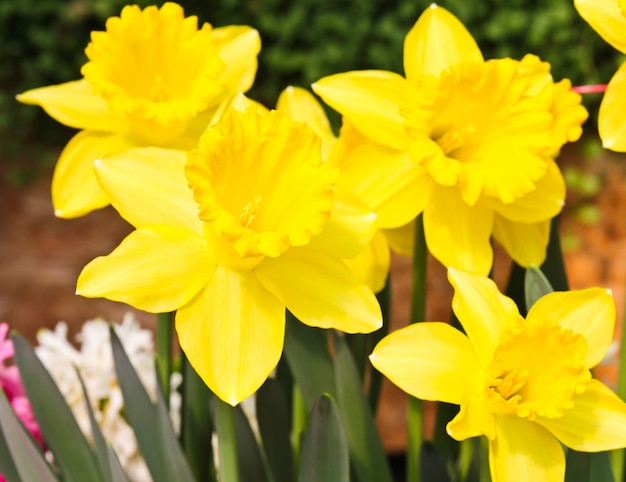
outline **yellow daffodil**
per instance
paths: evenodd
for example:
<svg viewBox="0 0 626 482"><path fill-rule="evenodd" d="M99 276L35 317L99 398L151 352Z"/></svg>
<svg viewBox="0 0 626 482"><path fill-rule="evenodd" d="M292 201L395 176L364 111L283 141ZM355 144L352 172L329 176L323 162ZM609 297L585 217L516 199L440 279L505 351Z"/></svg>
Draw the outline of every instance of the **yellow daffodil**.
<svg viewBox="0 0 626 482"><path fill-rule="evenodd" d="M185 17L181 5L167 2L160 8L152 6L142 10L136 5L123 7L120 17L108 18L105 32L94 31L85 52L89 60L82 68L83 79L58 85L34 89L19 95L18 100L25 103L39 105L57 121L82 131L71 139L61 154L55 170L52 185L52 198L56 216L68 218L77 217L109 204L108 197L98 184L93 169L94 160L138 146L156 146L190 149L196 145L199 136L206 126L216 106L225 98L250 88L255 76L260 43L258 31L246 26L231 26L213 29L207 22L199 28L196 16Z"/></svg>
<svg viewBox="0 0 626 482"><path fill-rule="evenodd" d="M280 358L284 339L285 307L305 324L351 332L370 332L382 326L381 312L373 292L357 279L341 259L355 256L374 236L375 214L336 186L338 171L322 161L319 137L306 124L294 121L279 111L266 112L253 105L233 103L203 135L197 148L189 153L157 148L134 149L98 162L95 171L113 206L136 228L110 255L93 260L81 271L76 292L86 297L104 297L129 304L151 313L177 310L176 324L180 345L197 372L220 398L234 405L254 392L274 369Z"/></svg>
<svg viewBox="0 0 626 482"><path fill-rule="evenodd" d="M626 152L626 62L624 62L609 82L600 107L598 122L598 130L604 147L613 151ZM626 3L622 0L575 0L574 3L580 15L605 41L624 54L626 54Z"/></svg>
<svg viewBox="0 0 626 482"><path fill-rule="evenodd" d="M373 212L377 213L380 199L372 196L376 191L368 188L360 170L360 165L349 162L351 158L344 154L359 143L354 140L351 147L346 141L350 136L344 135L339 142L333 132L329 121L323 108L311 93L304 89L296 87L288 87L280 94L277 104L278 109L284 111L294 120L307 123L322 138L322 146L323 158L328 165L339 169L341 173L336 185L346 192L355 194L369 205ZM390 269L390 248L383 231L378 230L368 245L353 259L345 260L348 265L359 278L364 280L374 292L379 292L384 286ZM381 216L377 216L378 222L381 222ZM392 178L388 177L386 181L391 182ZM344 130L350 128L344 125ZM384 211L382 220L384 224ZM357 170L356 175L352 172Z"/></svg>
<svg viewBox="0 0 626 482"><path fill-rule="evenodd" d="M578 138L587 113L580 103L580 95L569 90L570 82L554 83L548 65L531 54L518 61L507 58L485 61L473 38L458 20L445 9L432 5L420 17L405 39L404 62L406 77L386 71L355 71L326 77L313 84L313 90L369 140L351 154L362 167L363 175L383 184L386 172L399 171L404 174L402 181L393 186L385 185L386 209L396 213L396 223L384 228L398 228L422 212L426 241L431 253L445 265L485 274L491 269L493 255L489 237L494 236L523 267L543 263L549 232L549 220L563 209L565 184L553 158L564 143Z"/></svg>
<svg viewBox="0 0 626 482"><path fill-rule="evenodd" d="M592 378L589 369L600 362L611 344L615 320L615 306L610 292L597 288L576 291L551 293L539 299L524 319L511 299L501 294L491 279L450 268L447 275L454 288L453 309L468 336L445 323L427 322L411 325L389 335L378 344L370 357L372 364L398 386L415 397L460 405L460 412L447 426L447 433L457 440L483 435L488 438L491 474L493 482L564 481L565 459L561 443L575 450L590 452L609 450L626 446L626 404L604 384Z"/></svg>

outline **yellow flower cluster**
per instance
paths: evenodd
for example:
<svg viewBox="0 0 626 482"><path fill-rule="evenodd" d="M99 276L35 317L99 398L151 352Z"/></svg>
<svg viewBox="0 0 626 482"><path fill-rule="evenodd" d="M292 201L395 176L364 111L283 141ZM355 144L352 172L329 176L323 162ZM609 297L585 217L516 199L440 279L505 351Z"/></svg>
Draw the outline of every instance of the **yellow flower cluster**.
<svg viewBox="0 0 626 482"><path fill-rule="evenodd" d="M626 405L589 373L609 349L616 315L610 293L600 289L550 294L539 300L525 318L486 276L493 265L492 237L523 267L539 267L545 260L551 219L562 211L566 186L555 159L564 144L579 139L587 113L568 80L554 82L549 65L535 56L485 60L474 39L455 16L435 4L427 9L404 39L404 75L374 70L342 73L319 79L312 90L344 117L341 132L336 137L320 103L305 89L288 87L271 111L243 95L253 83L261 44L257 31L245 26L214 28L185 15L179 4L165 3L161 8L129 6L91 36L82 80L24 92L18 100L39 105L60 122L81 130L60 154L51 189L56 215L73 218L110 204L136 229L111 253L90 262L78 277L77 294L88 297L106 297L151 312L175 312L179 343L198 374L218 396L233 406L257 390L277 365L283 350L286 308L306 325L364 334L382 327L382 314L374 294L382 289L389 273L390 249L411 255L415 219L422 215L426 243L431 254L445 266L455 291L452 306L466 333L440 322L420 323L395 332L381 341L370 357L374 366L414 397L460 404L460 413L447 425L448 433L457 440L484 434L488 439L493 481L564 480L565 461L561 443L580 451L596 451L626 446ZM622 67L610 84L601 112L600 132L607 147L626 151ZM611 43L624 52L626 20L616 1L576 0L579 11Z"/></svg>

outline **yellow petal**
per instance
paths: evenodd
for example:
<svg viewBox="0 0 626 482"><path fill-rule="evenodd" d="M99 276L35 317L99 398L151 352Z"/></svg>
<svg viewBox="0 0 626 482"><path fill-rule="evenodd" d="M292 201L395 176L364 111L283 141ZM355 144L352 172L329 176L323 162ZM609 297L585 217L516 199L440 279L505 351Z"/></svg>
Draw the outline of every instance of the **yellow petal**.
<svg viewBox="0 0 626 482"><path fill-rule="evenodd" d="M484 197L482 201L504 218L511 221L525 223L534 223L551 219L562 211L565 201L566 188L563 177L558 166L553 160L549 160L546 174L537 181L535 189L522 196L511 203L503 203L500 199L492 197Z"/></svg>
<svg viewBox="0 0 626 482"><path fill-rule="evenodd" d="M489 456L492 482L526 482L530 481L543 482L550 482L563 481L565 474L565 457L560 444L547 430L540 426L524 419L513 416L498 416L496 420L496 439L489 444Z"/></svg>
<svg viewBox="0 0 626 482"><path fill-rule="evenodd" d="M52 183L52 199L56 216L63 218L75 218L108 205L110 200L98 183L94 170L94 162L104 157L127 149L132 146L127 139L119 135L90 130L80 132L71 139L62 152L55 168Z"/></svg>
<svg viewBox="0 0 626 482"><path fill-rule="evenodd" d="M602 288L590 288L582 290L563 292L555 292L545 295L536 302L528 313L527 318L547 318L555 320L564 328L571 329L574 333L583 335L588 341L588 350L585 362L585 367L590 368L598 364L606 354L612 341L616 315L614 301L610 291Z"/></svg>
<svg viewBox="0 0 626 482"><path fill-rule="evenodd" d="M495 418L485 397L484 393L470 394L464 398L460 405L460 412L446 426L446 430L449 435L456 440L461 441L475 436L486 435L488 439L493 440L495 437Z"/></svg>
<svg viewBox="0 0 626 482"><path fill-rule="evenodd" d="M600 107L598 124L599 132L604 148L619 152L626 152L626 121L624 114L626 107L626 63L623 63L614 75L608 85Z"/></svg>
<svg viewBox="0 0 626 482"><path fill-rule="evenodd" d="M415 227L415 221L411 222L398 228L382 230L390 246L393 251L404 256L412 256L414 251Z"/></svg>
<svg viewBox="0 0 626 482"><path fill-rule="evenodd" d="M235 405L255 392L267 378L280 359L284 340L285 313L284 305L262 287L250 272L233 271L218 267L207 285L190 303L178 310L176 318L176 327L180 344L191 364L210 389L225 402Z"/></svg>
<svg viewBox="0 0 626 482"><path fill-rule="evenodd" d="M476 359L472 345L463 333L447 324L439 322L425 322L411 325L396 331L385 337L377 344L369 358L373 366L403 390L413 396L421 399L460 404L467 395L480 393L484 377Z"/></svg>
<svg viewBox="0 0 626 482"><path fill-rule="evenodd" d="M323 158L325 159L329 156L330 151L336 140L330 123L322 106L310 92L302 88L289 86L280 93L277 103L277 109L286 111L291 118L297 121L304 122L310 126L322 139Z"/></svg>
<svg viewBox="0 0 626 482"><path fill-rule="evenodd" d="M335 191L333 208L321 234L312 237L308 246L312 248L322 250L338 258L347 259L353 258L360 253L371 240L376 231L376 221L377 217L367 205L352 193L337 188Z"/></svg>
<svg viewBox="0 0 626 482"><path fill-rule="evenodd" d="M523 223L510 221L500 216L495 216L493 234L495 239L504 247L507 252L516 263L524 267L539 267L545 260L550 231L551 220L534 223Z"/></svg>
<svg viewBox="0 0 626 482"><path fill-rule="evenodd" d="M378 231L370 243L354 258L345 260L345 262L355 275L367 284L374 293L381 291L385 285L389 274L390 264L390 250L388 242L382 232Z"/></svg>
<svg viewBox="0 0 626 482"><path fill-rule="evenodd" d="M313 91L323 99L326 103L345 117L359 130L368 137L389 147L397 149L402 149L406 147L408 139L404 129L404 119L400 114L399 108L406 102L406 80L401 76L392 72L372 71L355 71L324 77L312 85Z"/></svg>
<svg viewBox="0 0 626 482"><path fill-rule="evenodd" d="M368 333L382 327L382 314L378 303L374 295L349 269L344 263L321 252L305 248L292 248L277 258L265 258L255 269L255 273L263 286L283 302L286 307L302 322L309 325L324 328L334 328L349 333Z"/></svg>
<svg viewBox="0 0 626 482"><path fill-rule="evenodd" d="M515 303L509 298L500 293L495 283L487 277L449 268L448 273L448 278L455 291L452 303L453 310L471 341L481 365L485 367L490 363L495 349L498 345L501 333L508 323L519 320L521 316Z"/></svg>
<svg viewBox="0 0 626 482"><path fill-rule="evenodd" d="M51 86L33 89L18 95L17 100L26 104L39 105L53 118L64 125L78 129L86 129L110 132L124 132L127 128L127 122L125 116L115 113L110 110L106 101L100 97L93 94L91 86L84 80L79 80Z"/></svg>
<svg viewBox="0 0 626 482"><path fill-rule="evenodd" d="M108 256L99 257L90 262L82 271L77 282L77 294L90 298L102 297L115 301L126 303L142 310L155 313L173 311L186 303L207 283L215 268L208 251L204 238L180 229L163 226L155 226L145 229L134 231Z"/></svg>
<svg viewBox="0 0 626 482"><path fill-rule="evenodd" d="M431 198L424 212L424 226L426 242L429 250L444 266L457 268L485 275L490 271L493 261L493 253L490 241L493 225L494 213L484 205L479 203L474 206L467 205L463 200L459 190L455 187L446 187L435 185L432 190Z"/></svg>
<svg viewBox="0 0 626 482"><path fill-rule="evenodd" d="M575 0L574 4L582 18L586 20L589 24L604 40L623 53L626 53L626 37L624 33L626 30L626 18L622 12L618 0Z"/></svg>
<svg viewBox="0 0 626 482"><path fill-rule="evenodd" d="M186 152L155 148L140 148L127 151L98 162L96 166L96 174L102 186L109 195L111 202L125 220L138 228L155 224L163 224L186 230L201 236L203 232L203 224L198 217L198 206L193 197L193 193L188 186L184 171L187 156Z"/></svg>
<svg viewBox="0 0 626 482"><path fill-rule="evenodd" d="M416 217L425 207L430 191L430 181L423 168L415 164L410 158L408 153L391 149L372 143L368 143L354 150L348 159L342 165L339 183L345 189L354 193L366 202L376 213L378 217L378 226L384 229L395 228L406 224Z"/></svg>
<svg viewBox="0 0 626 482"><path fill-rule="evenodd" d="M404 44L404 67L407 79L415 84L418 76L425 74L439 76L440 72L452 65L462 62L483 62L483 57L479 48L472 36L458 19L445 9L433 3L427 8L407 35Z"/></svg>
<svg viewBox="0 0 626 482"><path fill-rule="evenodd" d="M584 393L573 397L574 407L566 411L562 417L553 419L538 417L535 421L546 428L565 445L576 450L592 452L611 450L626 447L626 404L609 388L597 380L592 379Z"/></svg>
<svg viewBox="0 0 626 482"><path fill-rule="evenodd" d="M248 26L229 26L214 29L212 35L220 43L219 57L224 61L225 69L220 77L230 94L248 91L254 81L258 64L257 57L261 48L261 43L258 31Z"/></svg>

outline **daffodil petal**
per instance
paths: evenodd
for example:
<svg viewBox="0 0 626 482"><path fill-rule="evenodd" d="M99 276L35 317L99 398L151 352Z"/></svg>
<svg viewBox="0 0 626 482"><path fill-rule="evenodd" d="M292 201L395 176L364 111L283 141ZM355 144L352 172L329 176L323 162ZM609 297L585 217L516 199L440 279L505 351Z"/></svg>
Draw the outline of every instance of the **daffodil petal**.
<svg viewBox="0 0 626 482"><path fill-rule="evenodd" d="M507 324L521 318L517 307L511 299L501 294L493 280L486 277L452 268L448 268L448 278L454 289L452 307L474 347L477 356L482 366L486 367L491 361L493 353L499 342L500 336Z"/></svg>
<svg viewBox="0 0 626 482"><path fill-rule="evenodd" d="M494 238L504 247L507 252L516 263L524 267L539 267L545 260L551 224L550 220L533 223L526 223L514 222L499 216L495 216L493 234Z"/></svg>
<svg viewBox="0 0 626 482"><path fill-rule="evenodd" d="M482 393L467 395L460 404L460 412L446 426L446 430L449 435L456 440L461 441L475 436L486 435L489 440L495 439L495 418L493 413L490 409L489 405Z"/></svg>
<svg viewBox="0 0 626 482"><path fill-rule="evenodd" d="M462 62L483 62L483 57L479 48L472 36L458 19L447 10L433 3L419 18L404 40L404 68L407 79L414 83L420 75L425 74L439 76L440 72L452 65Z"/></svg>
<svg viewBox="0 0 626 482"><path fill-rule="evenodd" d="M382 327L382 316L380 307L372 291L359 280L342 261L328 256L322 252L304 248L292 248L277 258L265 258L255 269L255 273L263 286L283 302L286 307L301 321L308 325L324 328L334 328L349 333L368 333Z"/></svg>
<svg viewBox="0 0 626 482"><path fill-rule="evenodd" d="M366 283L374 293L381 291L384 287L388 277L390 268L390 250L388 242L382 232L378 231L370 243L355 257L351 259L345 260L345 262L355 275Z"/></svg>
<svg viewBox="0 0 626 482"><path fill-rule="evenodd" d="M277 103L277 109L287 111L290 117L297 121L304 122L310 126L322 139L323 158L327 157L336 140L330 123L322 106L315 98L312 93L303 88L288 86L279 96Z"/></svg>
<svg viewBox="0 0 626 482"><path fill-rule="evenodd" d="M255 392L265 381L280 359L284 340L285 314L284 305L260 285L252 273L217 267L208 284L192 301L178 310L176 317L176 327L180 344L190 362L200 376L213 392L225 402L235 405Z"/></svg>
<svg viewBox="0 0 626 482"><path fill-rule="evenodd" d="M348 259L353 258L360 253L371 240L376 231L376 215L366 204L353 194L338 188L335 192L333 208L321 234L312 238L308 246L321 250L342 259Z"/></svg>
<svg viewBox="0 0 626 482"><path fill-rule="evenodd" d="M415 229L415 220L407 224L398 228L382 230L390 246L393 251L404 256L412 256L414 251Z"/></svg>
<svg viewBox="0 0 626 482"><path fill-rule="evenodd" d="M75 218L108 205L110 200L107 195L101 188L96 178L94 168L94 162L108 155L122 151L132 146L125 137L115 134L87 130L79 132L68 143L63 150L56 165L52 181L52 200L56 216L63 218Z"/></svg>
<svg viewBox="0 0 626 482"><path fill-rule="evenodd" d="M399 108L406 102L406 93L407 87L406 80L401 76L392 72L371 70L369 71L355 71L324 77L312 85L313 91L323 99L327 104L347 118L359 130L368 137L389 147L397 149L403 149L407 147L408 138L404 128L404 119L400 114Z"/></svg>
<svg viewBox="0 0 626 482"><path fill-rule="evenodd" d="M511 203L504 203L497 198L484 196L483 202L504 218L511 221L523 223L534 223L547 220L552 218L561 212L565 202L566 186L562 175L557 164L549 159L547 173L536 182L536 188Z"/></svg>
<svg viewBox="0 0 626 482"><path fill-rule="evenodd" d="M383 229L399 227L408 223L423 211L428 199L431 183L423 168L415 164L410 158L407 152L398 151L374 144L368 143L354 150L341 168L340 185L346 190L353 192L366 202L376 213L378 217L378 226Z"/></svg>
<svg viewBox="0 0 626 482"><path fill-rule="evenodd" d="M482 371L476 359L472 345L463 333L447 324L439 322L425 322L413 324L393 332L378 343L369 357L372 365L396 385L411 395L421 399L460 404L467 394L480 392L482 385Z"/></svg>
<svg viewBox="0 0 626 482"><path fill-rule="evenodd" d="M155 224L164 224L186 230L199 235L203 234L203 224L198 217L198 206L193 197L193 193L189 187L184 172L184 166L187 160L187 154L181 151L153 148L139 148L126 151L98 162L96 166L96 172L99 182L108 194L113 205L125 220L137 228Z"/></svg>
<svg viewBox="0 0 626 482"><path fill-rule="evenodd" d="M585 361L585 367L590 368L598 364L606 354L612 341L616 315L614 301L610 291L602 288L591 288L581 290L549 293L538 300L532 307L526 318L547 318L556 320L561 326L585 337L588 343L588 349Z"/></svg>
<svg viewBox="0 0 626 482"><path fill-rule="evenodd" d="M214 264L210 258L204 238L180 229L163 226L155 226L134 231L124 239L116 249L107 256L96 258L83 268L77 282L77 294L90 298L103 297L128 304L142 310L155 313L173 311L188 302L207 282L215 269Z"/></svg>
<svg viewBox="0 0 626 482"><path fill-rule="evenodd" d="M539 417L535 420L552 433L557 439L570 448L581 451L593 452L618 449L626 446L626 404L609 388L598 380L592 379L584 393L573 397L574 407L565 411L562 417L551 419Z"/></svg>
<svg viewBox="0 0 626 482"><path fill-rule="evenodd" d="M261 43L258 31L248 26L227 26L213 29L213 36L220 42L220 58L225 62L225 70L222 74L221 79L231 95L240 92L246 92L253 85L258 65L257 57L261 48Z"/></svg>
<svg viewBox="0 0 626 482"><path fill-rule="evenodd" d="M109 132L122 132L127 130L127 119L122 115L111 111L106 101L102 98L93 94L90 84L85 79L61 84L33 89L18 95L16 99L22 103L41 106L52 118L65 125L78 129L85 129Z"/></svg>
<svg viewBox="0 0 626 482"><path fill-rule="evenodd" d="M618 0L575 0L574 3L576 8L583 19L607 42L622 53L626 53L626 37L623 32L626 31L626 17L622 12Z"/></svg>
<svg viewBox="0 0 626 482"><path fill-rule="evenodd" d="M424 223L425 237L429 251L443 264L448 267L453 267L486 275L491 268L493 261L493 252L490 242L493 226L494 212L481 203L470 206L463 201L459 190L455 187L447 187L435 185L431 192L431 197L424 213Z"/></svg>
<svg viewBox="0 0 626 482"><path fill-rule="evenodd" d="M492 482L522 482L533 481L540 482L563 481L565 474L565 456L560 444L547 430L540 426L517 416L496 416L496 435L495 440L489 442L489 456Z"/></svg>
<svg viewBox="0 0 626 482"><path fill-rule="evenodd" d="M599 112L598 125L599 132L604 148L619 152L626 152L626 121L624 114L626 107L626 63L623 63L614 75L608 85L601 104Z"/></svg>

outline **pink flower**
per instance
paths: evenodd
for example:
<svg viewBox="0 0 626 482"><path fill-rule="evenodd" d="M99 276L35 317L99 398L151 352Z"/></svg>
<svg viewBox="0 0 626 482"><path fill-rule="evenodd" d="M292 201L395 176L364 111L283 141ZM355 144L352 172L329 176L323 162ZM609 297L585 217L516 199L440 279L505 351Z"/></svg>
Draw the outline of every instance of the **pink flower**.
<svg viewBox="0 0 626 482"><path fill-rule="evenodd" d="M7 360L13 357L14 351L12 342L7 336L9 328L7 323L0 323L0 387L4 392L15 413L38 443L43 447L43 441L40 430L33 413L28 399L25 393L17 367L13 365L7 366ZM0 482L5 481L0 474Z"/></svg>

